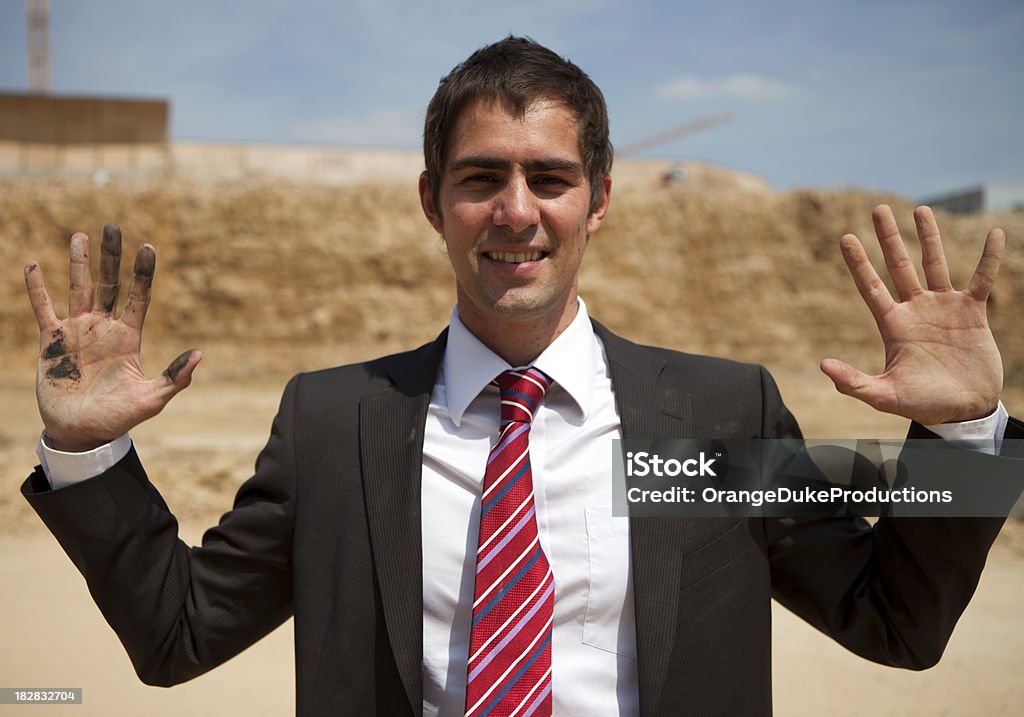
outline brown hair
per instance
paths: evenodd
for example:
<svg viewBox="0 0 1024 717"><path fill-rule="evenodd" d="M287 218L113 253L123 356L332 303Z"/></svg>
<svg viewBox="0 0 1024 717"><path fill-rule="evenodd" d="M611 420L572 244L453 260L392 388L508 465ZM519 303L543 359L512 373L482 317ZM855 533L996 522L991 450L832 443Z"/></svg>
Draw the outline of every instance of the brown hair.
<svg viewBox="0 0 1024 717"><path fill-rule="evenodd" d="M613 150L609 137L607 109L602 92L579 67L529 38L510 36L502 40L479 49L442 79L427 108L424 133L424 155L427 177L435 204L439 203L438 195L451 135L462 109L474 99L487 98L509 102L516 113L522 115L530 104L540 98L563 102L577 117L580 153L591 188L591 212L595 209L603 191L603 179L612 170Z"/></svg>

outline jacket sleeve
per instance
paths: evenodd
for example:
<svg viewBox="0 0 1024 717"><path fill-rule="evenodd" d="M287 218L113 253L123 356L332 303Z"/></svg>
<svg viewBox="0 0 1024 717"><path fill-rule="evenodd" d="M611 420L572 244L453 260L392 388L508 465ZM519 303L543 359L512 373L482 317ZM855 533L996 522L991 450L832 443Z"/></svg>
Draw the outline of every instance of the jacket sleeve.
<svg viewBox="0 0 1024 717"><path fill-rule="evenodd" d="M913 669L926 669L938 662L957 622L976 589L989 550L1005 520L1001 518L881 518L873 525L860 518L785 519L765 520L766 548L770 563L773 597L796 614L858 655L880 663ZM763 373L765 437L800 435L794 421L782 403L772 379ZM1024 425L1012 418L1005 438L1024 438ZM1024 470L1021 456L1008 455L999 460L1015 462L1017 470ZM912 426L911 437L923 437L923 427Z"/></svg>
<svg viewBox="0 0 1024 717"><path fill-rule="evenodd" d="M296 378L286 388L268 443L259 456L254 476L240 487L232 510L204 535L201 547L189 547L177 537L177 521L154 486L150 483L134 449L108 472L60 490L51 490L40 468L22 484L22 492L85 578L93 598L126 649L140 678L148 684L166 686L186 681L227 660L284 622L292 613L292 539L295 508L294 425Z"/></svg>

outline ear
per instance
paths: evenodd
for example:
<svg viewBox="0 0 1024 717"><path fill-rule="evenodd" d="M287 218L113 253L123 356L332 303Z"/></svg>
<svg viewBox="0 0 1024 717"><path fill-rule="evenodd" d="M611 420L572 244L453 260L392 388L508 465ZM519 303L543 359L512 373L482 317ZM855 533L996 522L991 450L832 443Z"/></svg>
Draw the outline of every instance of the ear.
<svg viewBox="0 0 1024 717"><path fill-rule="evenodd" d="M436 232L443 235L443 222L441 214L433 199L432 188L428 179L427 172L423 171L419 178L419 190L421 206L426 217Z"/></svg>
<svg viewBox="0 0 1024 717"><path fill-rule="evenodd" d="M609 208L611 196L612 180L610 175L605 175L602 181L602 192L594 209L587 218L587 236L591 235L595 233L601 225Z"/></svg>

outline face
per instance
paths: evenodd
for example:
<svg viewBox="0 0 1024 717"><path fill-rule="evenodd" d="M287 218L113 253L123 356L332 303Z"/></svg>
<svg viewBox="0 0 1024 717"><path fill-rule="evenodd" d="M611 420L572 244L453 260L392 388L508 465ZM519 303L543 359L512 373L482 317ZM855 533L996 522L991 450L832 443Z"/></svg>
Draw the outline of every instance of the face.
<svg viewBox="0 0 1024 717"><path fill-rule="evenodd" d="M561 332L576 313L577 274L589 236L598 229L606 213L610 192L610 178L606 178L601 202L590 212L591 193L579 150L576 116L561 103L538 99L519 117L500 101L479 100L464 108L453 132L435 206L425 176L420 179L420 192L424 210L433 227L442 234L456 277L460 318L474 334L510 321L547 322Z"/></svg>

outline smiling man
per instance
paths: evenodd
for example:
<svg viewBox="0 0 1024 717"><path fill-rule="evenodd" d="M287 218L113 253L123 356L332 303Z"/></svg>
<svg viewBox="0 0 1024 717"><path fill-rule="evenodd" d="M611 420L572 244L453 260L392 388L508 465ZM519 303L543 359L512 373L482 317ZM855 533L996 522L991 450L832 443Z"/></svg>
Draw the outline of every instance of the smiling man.
<svg viewBox="0 0 1024 717"><path fill-rule="evenodd" d="M644 715L768 715L771 710L769 598L773 597L866 659L912 668L934 665L973 591L1001 519L883 519L873 528L860 519L624 519L611 516L611 449L614 438L766 438L800 436L769 375L760 367L631 344L592 320L576 291L579 266L610 205L612 152L603 97L583 71L532 41L511 37L479 50L443 79L427 111L420 195L426 218L443 237L454 271L458 303L438 340L411 352L295 377L285 391L270 439L229 514L193 549L177 540L175 521L146 475L126 433L186 387L202 355L187 351L159 377L144 379L137 352L155 264L153 247L140 249L125 310L114 320L121 235L111 226L103 234L99 287L91 286L86 236L73 236L69 316L57 320L37 263L26 266L26 282L41 334L37 388L45 432L39 448L41 463L22 490L74 561L145 682L166 685L190 679L229 658L294 615L299 715ZM832 359L821 365L841 391L912 420L911 435L953 438L1023 437L1024 427L1001 406L1002 368L984 309L1004 249L1002 231L991 231L978 269L966 291L952 289L931 211L915 213L928 287L920 286L888 207L878 208L874 224L899 297L890 296L852 234L840 240L844 258L886 341L887 370L874 378Z"/></svg>
<svg viewBox="0 0 1024 717"><path fill-rule="evenodd" d="M456 277L459 317L472 334L512 365L525 365L534 359L567 327L577 313L577 276L589 237L600 228L610 201L611 179L606 173L593 189L581 157L577 113L561 101L537 96L518 108L505 97L480 97L466 104L454 126L444 172L434 180L425 172L419 182L425 215L444 240Z"/></svg>

